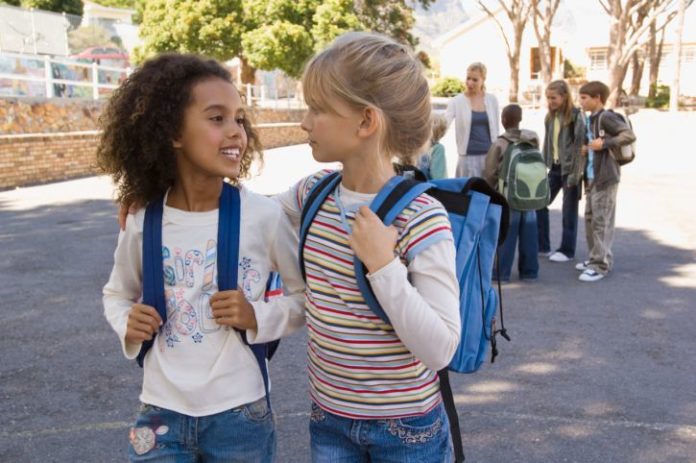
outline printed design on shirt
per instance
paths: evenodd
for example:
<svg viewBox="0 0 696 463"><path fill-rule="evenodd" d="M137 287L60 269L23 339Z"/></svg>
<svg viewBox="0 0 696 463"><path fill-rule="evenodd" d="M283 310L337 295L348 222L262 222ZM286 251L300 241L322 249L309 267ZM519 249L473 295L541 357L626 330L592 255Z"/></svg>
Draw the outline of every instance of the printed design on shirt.
<svg viewBox="0 0 696 463"><path fill-rule="evenodd" d="M258 284L261 280L261 276L259 272L252 267L251 260L249 257L243 257L239 263L240 270L242 271L242 289L245 296L247 300L253 300L252 285Z"/></svg>
<svg viewBox="0 0 696 463"><path fill-rule="evenodd" d="M163 335L159 339L159 345L161 352L167 347L172 348L189 337L194 344L202 344L206 334L215 332L223 328L214 321L209 301L216 287L217 251L217 244L215 240L207 240L205 252L198 249L190 249L185 251L180 248L170 249L164 245L162 251L165 288L165 297L167 309L167 321L162 330ZM200 288L200 291L191 292L195 288Z"/></svg>

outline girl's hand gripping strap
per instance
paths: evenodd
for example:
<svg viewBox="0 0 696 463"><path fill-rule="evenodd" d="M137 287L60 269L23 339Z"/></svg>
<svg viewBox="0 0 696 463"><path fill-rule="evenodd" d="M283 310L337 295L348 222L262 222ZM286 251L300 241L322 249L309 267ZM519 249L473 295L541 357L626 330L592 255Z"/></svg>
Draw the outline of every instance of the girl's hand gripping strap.
<svg viewBox="0 0 696 463"><path fill-rule="evenodd" d="M388 226L392 224L398 215L417 197L432 187L430 183L417 181L399 176L394 176L381 189L370 205L370 209ZM357 283L366 303L374 313L378 315L384 322L390 324L389 318L380 305L366 277L367 270L364 264L355 255L354 262L355 275Z"/></svg>

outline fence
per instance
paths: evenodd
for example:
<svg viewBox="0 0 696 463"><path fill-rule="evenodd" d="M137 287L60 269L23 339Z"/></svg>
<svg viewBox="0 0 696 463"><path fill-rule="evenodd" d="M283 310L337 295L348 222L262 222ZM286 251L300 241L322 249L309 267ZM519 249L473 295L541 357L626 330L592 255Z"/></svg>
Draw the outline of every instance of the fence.
<svg viewBox="0 0 696 463"><path fill-rule="evenodd" d="M46 56L27 55L10 53L0 53L0 97L14 97L18 96L41 97L48 97L87 98L98 99L110 94L128 74L129 70L124 68L109 67L96 64Z"/></svg>

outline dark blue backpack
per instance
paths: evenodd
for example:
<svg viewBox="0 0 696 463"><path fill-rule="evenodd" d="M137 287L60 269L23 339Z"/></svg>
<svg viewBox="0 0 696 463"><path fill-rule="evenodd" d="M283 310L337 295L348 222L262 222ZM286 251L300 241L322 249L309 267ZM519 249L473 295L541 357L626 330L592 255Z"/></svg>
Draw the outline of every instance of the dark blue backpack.
<svg viewBox="0 0 696 463"><path fill-rule="evenodd" d="M480 178L439 179L428 182L397 176L389 180L376 196L370 205L370 209L378 215L386 225L390 225L409 203L421 194L426 192L442 203L448 213L456 248L456 271L460 289L460 310L462 327L460 343L448 367L438 372L444 404L449 417L457 462L464 460L458 418L448 377L448 370L463 373L472 373L478 370L485 358L488 344L491 344L491 363L498 353L495 338L498 333L506 339L510 339L504 327L500 286L497 294L491 285L493 265L498 245L503 242L508 229L509 215L508 205L504 198ZM320 207L331 192L337 187L341 180L341 172L333 172L320 179L309 192L303 206L300 233L300 262L303 275L306 279L302 252L309 228ZM379 304L365 275L368 271L356 255L354 263L357 283L367 304L382 320L389 323L388 317ZM501 308L501 329L495 330L493 325L496 309L499 303Z"/></svg>
<svg viewBox="0 0 696 463"><path fill-rule="evenodd" d="M167 315L164 291L164 279L162 245L162 218L164 197L150 203L146 209L143 233L143 303L155 307L163 322L167 322ZM219 210L217 252L218 287L220 291L237 289L241 206L239 192L237 188L225 183L220 197ZM277 348L279 341L262 344L248 344L246 337L246 331L238 330L243 341L252 351L262 373L267 399L270 407L269 380L266 359L270 359ZM281 284L279 276L273 272L268 280L266 292L267 296L276 294ZM153 345L154 338L143 343L137 358L138 365L142 368L145 355Z"/></svg>

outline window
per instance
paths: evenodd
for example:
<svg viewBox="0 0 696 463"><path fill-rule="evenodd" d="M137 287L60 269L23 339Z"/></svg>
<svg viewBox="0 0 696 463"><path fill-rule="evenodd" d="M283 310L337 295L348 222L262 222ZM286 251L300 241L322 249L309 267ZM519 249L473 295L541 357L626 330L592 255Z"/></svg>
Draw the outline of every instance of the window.
<svg viewBox="0 0 696 463"><path fill-rule="evenodd" d="M535 79L539 78L541 70L540 58L539 51L539 47L532 47L530 55L530 78ZM553 76L556 70L558 52L557 47L552 46L550 51L551 67L551 73Z"/></svg>
<svg viewBox="0 0 696 463"><path fill-rule="evenodd" d="M600 70L607 70L608 66L608 58L606 49L596 49L590 51L590 69L595 71Z"/></svg>

